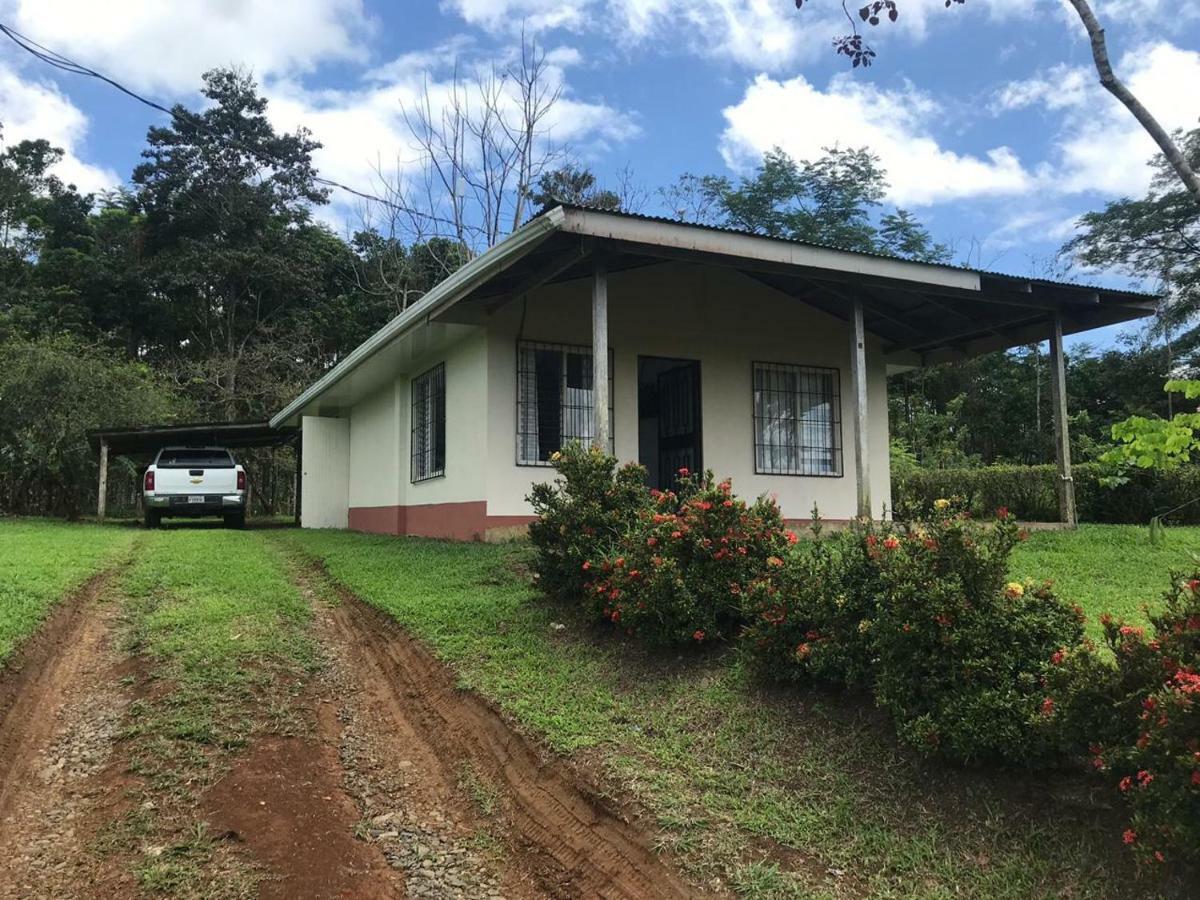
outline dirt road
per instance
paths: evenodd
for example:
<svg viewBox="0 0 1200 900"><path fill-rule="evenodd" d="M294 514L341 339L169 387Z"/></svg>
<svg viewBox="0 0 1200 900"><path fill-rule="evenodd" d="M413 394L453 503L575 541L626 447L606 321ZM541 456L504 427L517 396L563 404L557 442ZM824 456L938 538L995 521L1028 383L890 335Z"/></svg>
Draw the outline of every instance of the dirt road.
<svg viewBox="0 0 1200 900"><path fill-rule="evenodd" d="M245 745L201 747L187 778L172 784L144 769L144 751L170 744L150 726L155 703L170 712L172 685L162 677L159 661L139 654L118 569L98 575L64 601L0 676L0 897L134 897L142 894L283 897L576 898L677 898L695 893L652 849L652 835L608 802L565 762L544 753L474 694L457 689L451 673L391 621L329 581L322 569L293 566L294 579L313 612L310 635L317 648L317 664L297 680L260 689L254 714L267 723L274 714L284 725L247 727Z"/></svg>

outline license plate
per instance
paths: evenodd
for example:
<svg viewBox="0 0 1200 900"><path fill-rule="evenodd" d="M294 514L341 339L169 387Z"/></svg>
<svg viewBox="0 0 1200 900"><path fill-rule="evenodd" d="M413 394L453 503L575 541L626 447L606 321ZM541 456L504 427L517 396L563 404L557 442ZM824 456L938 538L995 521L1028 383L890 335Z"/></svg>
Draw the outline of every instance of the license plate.
<svg viewBox="0 0 1200 900"><path fill-rule="evenodd" d="M188 504L203 504L205 500L204 496L196 495L189 495L188 500Z"/></svg>

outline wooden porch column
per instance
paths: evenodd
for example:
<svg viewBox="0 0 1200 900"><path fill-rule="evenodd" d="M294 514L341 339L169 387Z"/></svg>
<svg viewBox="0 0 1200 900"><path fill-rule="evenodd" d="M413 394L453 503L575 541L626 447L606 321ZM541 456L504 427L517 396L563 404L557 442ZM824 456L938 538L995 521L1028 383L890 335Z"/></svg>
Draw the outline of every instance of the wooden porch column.
<svg viewBox="0 0 1200 900"><path fill-rule="evenodd" d="M100 441L99 458L99 473L97 507L97 520L102 523L105 519L106 513L108 462L109 447L106 439L102 437Z"/></svg>
<svg viewBox="0 0 1200 900"><path fill-rule="evenodd" d="M1049 348L1051 375L1051 390L1055 453L1058 472L1057 490L1060 520L1067 528L1075 528L1078 524L1072 471L1067 414L1065 363L1063 348L1063 335L1061 315L1056 313L1052 321Z"/></svg>
<svg viewBox="0 0 1200 900"><path fill-rule="evenodd" d="M611 429L609 418L609 376L608 329L607 273L604 261L598 256L595 260L592 299L593 374L593 393L595 424L593 445L608 452Z"/></svg>
<svg viewBox="0 0 1200 900"><path fill-rule="evenodd" d="M869 433L867 410L867 383L863 303L856 299L853 304L851 361L852 418L857 496L857 517L868 520L872 515L870 483L868 439Z"/></svg>

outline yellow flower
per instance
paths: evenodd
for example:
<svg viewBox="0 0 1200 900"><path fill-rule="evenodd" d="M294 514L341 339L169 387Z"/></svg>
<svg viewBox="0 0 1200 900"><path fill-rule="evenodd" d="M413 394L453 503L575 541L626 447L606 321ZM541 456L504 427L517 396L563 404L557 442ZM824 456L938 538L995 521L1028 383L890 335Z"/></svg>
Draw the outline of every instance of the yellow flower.
<svg viewBox="0 0 1200 900"><path fill-rule="evenodd" d="M872 622L868 619L862 619L858 625L858 629L859 633L866 633L871 627Z"/></svg>
<svg viewBox="0 0 1200 900"><path fill-rule="evenodd" d="M1023 584L1016 582L1009 582L1006 586L1006 591L1007 595L1013 598L1022 597L1025 591Z"/></svg>
<svg viewBox="0 0 1200 900"><path fill-rule="evenodd" d="M950 505L950 501L945 498L939 498L934 501L934 507L940 510L948 508Z"/></svg>
<svg viewBox="0 0 1200 900"><path fill-rule="evenodd" d="M551 455L550 460L552 462L558 462L562 457L561 452L556 451Z"/></svg>

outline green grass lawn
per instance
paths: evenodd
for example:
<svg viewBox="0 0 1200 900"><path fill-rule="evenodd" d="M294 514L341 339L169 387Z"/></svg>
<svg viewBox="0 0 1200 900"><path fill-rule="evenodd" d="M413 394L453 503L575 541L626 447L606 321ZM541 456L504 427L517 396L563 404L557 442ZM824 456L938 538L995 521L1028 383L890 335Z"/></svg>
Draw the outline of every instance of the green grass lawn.
<svg viewBox="0 0 1200 900"><path fill-rule="evenodd" d="M1012 573L1019 579L1053 580L1058 593L1067 600L1078 603L1088 612L1088 632L1095 638L1101 637L1097 619L1104 611L1133 622L1146 622L1144 606L1157 604L1167 586L1170 572L1192 566L1192 554L1200 554L1200 527L1172 527L1166 529L1160 546L1151 544L1147 526L1082 525L1077 531L1036 531L1015 551L1012 561Z"/></svg>
<svg viewBox="0 0 1200 900"><path fill-rule="evenodd" d="M1145 896L1146 886L1131 885L1131 859L1120 851L1118 819L1086 804L1089 784L1073 775L964 772L917 760L899 750L888 726L864 699L816 690L775 690L755 683L732 650L695 657L654 658L534 594L520 571L529 547L439 543L336 532L276 532L271 538L324 560L331 575L398 620L454 667L463 686L478 690L551 746L602 772L618 800L635 799L656 818L662 847L678 854L687 872L702 881L719 875L748 897L938 897Z"/></svg>
<svg viewBox="0 0 1200 900"><path fill-rule="evenodd" d="M34 631L57 600L128 550L136 536L134 531L86 525L73 525L47 520L17 519L0 519L0 666L20 643Z"/></svg>

